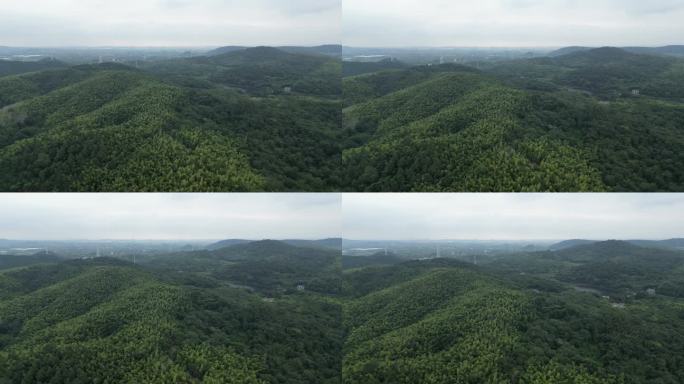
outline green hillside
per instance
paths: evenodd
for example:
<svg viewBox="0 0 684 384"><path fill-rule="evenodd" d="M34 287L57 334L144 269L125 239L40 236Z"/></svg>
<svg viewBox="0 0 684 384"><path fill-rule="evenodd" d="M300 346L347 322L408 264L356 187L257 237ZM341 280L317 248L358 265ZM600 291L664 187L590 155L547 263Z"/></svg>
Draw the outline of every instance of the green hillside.
<svg viewBox="0 0 684 384"><path fill-rule="evenodd" d="M340 107L339 62L332 58L288 53L270 48L256 48L219 56L157 62L142 70L116 64L89 65L0 77L0 165L5 171L0 177L0 190L11 191L249 191L332 190L338 185Z"/></svg>
<svg viewBox="0 0 684 384"><path fill-rule="evenodd" d="M341 92L340 85L341 64L339 60L328 56L293 53L270 47L258 47L229 51L225 53L196 58L182 59L150 64L146 68L153 73L164 76L181 83L188 84L188 77L197 80L196 87L205 84L220 85L233 88L250 94L263 96L277 94L294 94L323 96L338 98ZM289 87L289 91L284 90Z"/></svg>
<svg viewBox="0 0 684 384"><path fill-rule="evenodd" d="M666 296L684 298L684 252L654 247L650 248L641 247L624 241L605 241L563 248L556 251L534 253L501 258L494 263L499 268L514 272L541 274L574 285L599 291L624 301L635 296L644 296L649 288Z"/></svg>
<svg viewBox="0 0 684 384"><path fill-rule="evenodd" d="M326 294L335 294L339 292L339 251L314 247L302 247L290 245L281 241L265 240L234 245L209 251L199 251L166 255L149 260L151 267L169 271L179 270L196 272L216 279L229 281L234 284L246 286L255 291L270 295L296 292L298 285L303 285L306 290Z"/></svg>
<svg viewBox="0 0 684 384"><path fill-rule="evenodd" d="M58 68L66 66L67 65L57 60L47 59L37 61L22 61L0 60L0 77L2 76L15 75L25 73Z"/></svg>
<svg viewBox="0 0 684 384"><path fill-rule="evenodd" d="M312 242L307 246L295 246L276 240L245 242L201 251L138 256L136 265L119 259L101 258L65 261L50 254L6 258L0 272L0 383L176 382L181 383L424 383L599 384L681 383L684 376L684 252L644 247L620 241L569 244L560 250L512 254L482 254L475 265L452 259L402 260L393 255L345 256Z"/></svg>
<svg viewBox="0 0 684 384"><path fill-rule="evenodd" d="M304 268L333 270L337 262L323 251L292 247L280 242L259 242L250 247L218 252L232 260L225 264L256 277L265 273L264 280L243 281L221 272L211 275L212 266L202 254L185 254L185 266L173 262L177 255L136 265L114 259L99 258L33 266L0 272L0 378L1 383L40 382L51 383L134 382L157 383L339 383L341 352L340 308L326 297L311 290L296 290L296 286L303 283L298 271ZM281 276L281 282L292 289L269 293L265 290L240 284L266 285L273 273ZM283 258L295 256L300 251L304 256L289 275L282 270ZM252 263L265 257L273 267Z"/></svg>
<svg viewBox="0 0 684 384"><path fill-rule="evenodd" d="M524 60L489 65L480 71L455 65L430 66L380 72L344 78L344 125L347 136L343 158L344 185L351 190L378 191L677 191L684 189L681 154L684 146L678 131L684 120L684 105L679 91L684 83L680 75L684 62L677 58L640 55L613 48L604 48L548 58Z"/></svg>
<svg viewBox="0 0 684 384"><path fill-rule="evenodd" d="M573 286L529 269L526 274L503 269L495 262L486 267L478 267L441 259L417 261L391 266L371 266L345 272L344 326L347 335L344 348L343 383L643 383L647 382L676 383L683 379L684 323L681 318L684 302L666 294L634 296L625 302L575 290ZM608 249L596 250L602 255L619 252L609 242ZM644 249L638 258L659 257ZM521 259L519 265L534 264L530 259Z"/></svg>

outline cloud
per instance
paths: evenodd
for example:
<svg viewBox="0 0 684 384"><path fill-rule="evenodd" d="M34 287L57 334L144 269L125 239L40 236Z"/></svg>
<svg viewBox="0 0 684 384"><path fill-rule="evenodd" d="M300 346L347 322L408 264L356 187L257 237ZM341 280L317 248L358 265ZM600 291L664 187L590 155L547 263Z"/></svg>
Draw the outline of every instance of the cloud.
<svg viewBox="0 0 684 384"><path fill-rule="evenodd" d="M343 4L343 44L354 46L549 46L582 45L600 46L605 45L654 45L681 44L681 38L684 34L684 2L680 0L659 0L651 1L617 0L481 0L474 2L434 0L413 1L409 0L345 0Z"/></svg>
<svg viewBox="0 0 684 384"><path fill-rule="evenodd" d="M236 194L5 194L0 196L0 238L25 239L205 239L240 238L258 239L267 238L313 238L336 237L341 231L341 196L333 194Z"/></svg>
<svg viewBox="0 0 684 384"><path fill-rule="evenodd" d="M134 46L211 46L229 44L254 45L309 45L340 42L341 0L254 0L248 1L222 0L120 0L115 2L100 0L24 0L0 2L0 45L31 46L117 45Z"/></svg>
<svg viewBox="0 0 684 384"><path fill-rule="evenodd" d="M378 194L374 195L346 194L343 200L343 233L345 238L356 239L408 240L427 239L490 239L509 240L586 238L595 239L666 238L684 236L684 195L672 194Z"/></svg>

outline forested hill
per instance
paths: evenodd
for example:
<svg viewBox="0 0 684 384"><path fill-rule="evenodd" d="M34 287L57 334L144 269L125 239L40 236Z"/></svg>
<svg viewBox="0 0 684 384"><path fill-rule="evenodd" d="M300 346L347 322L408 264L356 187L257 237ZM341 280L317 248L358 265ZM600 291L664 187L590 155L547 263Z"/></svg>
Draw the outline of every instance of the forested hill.
<svg viewBox="0 0 684 384"><path fill-rule="evenodd" d="M655 47L622 47L621 49L629 52L641 54L660 55L671 56L684 57L684 46L680 45L669 45L671 46ZM550 52L547 56L554 57L561 56L566 54L584 51L588 51L596 48L577 46L572 46L570 47L566 47Z"/></svg>
<svg viewBox="0 0 684 384"><path fill-rule="evenodd" d="M339 188L340 62L332 58L289 53L270 48L256 48L219 56L155 62L139 69L120 64L85 65L0 77L0 191L280 191L325 191Z"/></svg>
<svg viewBox="0 0 684 384"><path fill-rule="evenodd" d="M678 383L684 380L683 360L684 342L684 300L659 293L651 296L644 291L625 300L559 280L544 267L547 261L522 258L518 265L529 266L525 271L501 269L496 262L487 266L476 266L440 259L408 262L396 265L371 265L344 272L344 324L347 335L344 348L343 383L452 383L456 377L463 382L496 382L521 384L574 383L642 383L647 382ZM625 251L631 252L623 258L646 259L641 262L651 265L665 256L661 253L616 242L608 242L592 248L579 248L583 252L595 251L596 263L607 252L614 257ZM563 265L566 253L558 261L555 268Z"/></svg>
<svg viewBox="0 0 684 384"><path fill-rule="evenodd" d="M675 250L684 250L684 239L680 238L672 238L674 239L658 240L627 240L628 243L639 246L650 248L661 248ZM579 245L585 245L600 242L597 240L593 240L576 239L572 240L567 240L556 243L550 246L549 249L555 251L573 247Z"/></svg>
<svg viewBox="0 0 684 384"><path fill-rule="evenodd" d="M324 279L330 281L327 291L339 291L339 272L336 259L323 251L299 248L276 242L257 242L215 254L190 253L175 259L173 255L155 260L143 260L137 265L115 259L100 258L37 265L0 271L0 383L38 382L63 383L117 382L162 383L271 383L276 384L339 383L341 367L341 309L321 293Z"/></svg>
<svg viewBox="0 0 684 384"><path fill-rule="evenodd" d="M663 248L656 243L649 243L649 247L638 246L630 242L613 240L579 245L548 252L542 252L500 257L493 264L498 268L515 273L535 273L553 277L558 280L603 292L624 301L637 295L645 296L647 289L653 289L660 294L672 297L684 298L684 251Z"/></svg>
<svg viewBox="0 0 684 384"><path fill-rule="evenodd" d="M48 59L37 61L32 61L28 62L24 61L0 60L0 77L44 70L49 69L53 69L65 67L66 64L56 60Z"/></svg>
<svg viewBox="0 0 684 384"><path fill-rule="evenodd" d="M339 98L341 93L340 82L341 64L339 59L320 55L288 52L280 49L268 47L229 50L225 53L147 64L147 69L151 72L187 83L189 78L193 79L200 85L205 82L234 88L241 91L262 96L276 94L294 94L313 95Z"/></svg>
<svg viewBox="0 0 684 384"><path fill-rule="evenodd" d="M336 57L340 57L342 53L342 45L329 44L311 47L299 46L281 46L276 48L283 51L295 53L326 55ZM236 51L245 50L249 48L245 46L224 46L212 50L206 53L207 56L219 55Z"/></svg>
<svg viewBox="0 0 684 384"><path fill-rule="evenodd" d="M40 252L33 255L22 255L0 254L0 270L8 269L45 263L53 263L61 261L58 255L51 253Z"/></svg>
<svg viewBox="0 0 684 384"><path fill-rule="evenodd" d="M282 241L264 240L244 243L238 243L218 249L176 253L154 257L142 263L164 271L192 271L237 284L247 286L256 291L271 295L296 291L297 286L303 284L307 290L324 294L336 294L339 290L340 251L327 248L304 246L294 246Z"/></svg>
<svg viewBox="0 0 684 384"><path fill-rule="evenodd" d="M684 60L671 57L636 54L615 48L602 48L588 51L579 51L553 58L539 58L484 65L478 70L450 64L415 67L403 70L389 70L344 78L344 127L348 137L343 157L345 186L351 190L384 191L684 191L684 174L679 165L684 164L684 141L679 130L684 122Z"/></svg>

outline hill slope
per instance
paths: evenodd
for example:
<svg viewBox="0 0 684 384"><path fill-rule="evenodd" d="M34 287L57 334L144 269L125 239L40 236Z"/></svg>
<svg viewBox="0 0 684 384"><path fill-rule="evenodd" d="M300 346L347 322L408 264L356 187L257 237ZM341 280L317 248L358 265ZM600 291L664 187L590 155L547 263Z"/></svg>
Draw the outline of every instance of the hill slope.
<svg viewBox="0 0 684 384"><path fill-rule="evenodd" d="M371 191L551 191L603 190L598 172L585 160L583 152L544 135L522 122L533 104L532 98L523 92L504 86L488 76L446 65L443 71L430 71L421 82L416 75L410 78L418 83L352 106L345 110L345 128L350 131L350 146L363 145L348 149L344 154L344 170L351 189ZM354 82L364 81L372 87L376 74L360 78L352 78Z"/></svg>
<svg viewBox="0 0 684 384"><path fill-rule="evenodd" d="M7 191L234 191L293 190L322 191L335 189L339 182L339 62L332 58L290 53L271 48L261 47L217 56L156 62L141 70L118 64L88 65L0 78L0 164L5 171L0 177L0 189Z"/></svg>
<svg viewBox="0 0 684 384"><path fill-rule="evenodd" d="M240 153L233 139L205 130L192 129L193 122L177 112L190 96L181 89L166 85L136 71L126 68L104 68L71 69L73 73L59 79L72 78L76 80L44 94L26 99L0 112L0 165L5 171L0 177L0 189L8 191L80 191L249 190L258 189L264 182L250 167L245 156ZM34 76L20 80L33 81Z"/></svg>
<svg viewBox="0 0 684 384"><path fill-rule="evenodd" d="M169 271L152 264L147 268L111 259L95 259L15 269L0 274L0 382L39 382L68 383L97 381L163 383L173 382L194 383L339 383L341 336L339 330L340 308L314 293L300 292L269 297L229 282L191 271ZM209 268L202 259L191 259L197 270ZM255 247L262 251L274 250L273 244L261 244ZM277 257L264 253L262 257Z"/></svg>
<svg viewBox="0 0 684 384"><path fill-rule="evenodd" d="M34 72L43 70L60 68L67 65L63 63L55 60L45 59L47 60L33 61L22 61L0 60L0 77L12 75L16 75L29 72Z"/></svg>
<svg viewBox="0 0 684 384"><path fill-rule="evenodd" d="M405 70L392 70L345 78L343 82L345 103L344 126L348 137L343 157L344 183L350 190L381 191L677 191L684 189L683 158L684 144L678 128L684 120L684 61L675 58L636 54L615 48L580 50L554 58L540 58L492 64L481 71L451 65L418 67Z"/></svg>
<svg viewBox="0 0 684 384"><path fill-rule="evenodd" d="M443 260L432 260L385 267L376 266L345 273L345 286L356 287L358 282L378 282L364 291L350 290L344 304L344 323L347 334L344 351L343 383L454 383L498 382L515 383L639 383L654 380L675 384L684 376L684 372L678 368L682 361L680 353L684 348L684 322L677 318L683 303L674 299L638 299L626 307L617 307L602 298L577 292L550 279L502 273Z"/></svg>

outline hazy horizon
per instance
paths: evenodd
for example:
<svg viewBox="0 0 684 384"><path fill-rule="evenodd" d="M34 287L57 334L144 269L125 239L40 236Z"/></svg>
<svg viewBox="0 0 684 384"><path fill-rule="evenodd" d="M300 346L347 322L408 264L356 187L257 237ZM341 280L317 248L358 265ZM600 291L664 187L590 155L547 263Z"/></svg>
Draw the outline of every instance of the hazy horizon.
<svg viewBox="0 0 684 384"><path fill-rule="evenodd" d="M609 47L622 48L633 47L658 48L668 46L684 46L684 42L679 44L651 45L637 45L633 44L623 45L611 45L607 44L589 45L572 44L568 45L534 46L494 46L476 45L466 46L468 45L454 46L422 45L416 46L361 46L344 44L342 48L373 49L411 50L429 49L442 50L455 49L499 49L503 50L530 49L547 49L551 50L569 47L577 47L598 48Z"/></svg>
<svg viewBox="0 0 684 384"><path fill-rule="evenodd" d="M0 45L0 48L25 49L142 49L157 49L162 50L167 49L171 50L180 49L214 49L229 46L238 46L247 48L262 47L300 47L311 48L320 46L335 45L340 45L337 43L325 43L313 45L282 45L266 44L244 45L225 43L227 44L213 45L200 45L190 46L176 45L154 46L141 46L111 45L110 46L104 45L100 46L94 45L74 45L52 46L42 46L38 45L32 46L22 46Z"/></svg>

